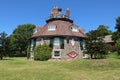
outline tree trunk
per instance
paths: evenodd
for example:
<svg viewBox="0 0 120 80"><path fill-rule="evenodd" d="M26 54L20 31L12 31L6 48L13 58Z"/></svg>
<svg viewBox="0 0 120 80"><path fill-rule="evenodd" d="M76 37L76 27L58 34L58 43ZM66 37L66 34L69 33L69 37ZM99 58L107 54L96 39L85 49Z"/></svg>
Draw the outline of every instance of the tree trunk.
<svg viewBox="0 0 120 80"><path fill-rule="evenodd" d="M92 59L93 53L92 55L91 53L89 58Z"/></svg>
<svg viewBox="0 0 120 80"><path fill-rule="evenodd" d="M0 60L4 59L3 58L3 56L1 52L0 54Z"/></svg>

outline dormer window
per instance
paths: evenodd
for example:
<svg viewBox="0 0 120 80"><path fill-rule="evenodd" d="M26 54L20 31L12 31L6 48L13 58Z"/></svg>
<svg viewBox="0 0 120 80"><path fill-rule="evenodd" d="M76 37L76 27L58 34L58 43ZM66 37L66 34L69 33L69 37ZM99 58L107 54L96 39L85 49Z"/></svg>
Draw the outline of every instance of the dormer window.
<svg viewBox="0 0 120 80"><path fill-rule="evenodd" d="M79 27L73 26L71 28L73 32L78 32L79 31L78 28Z"/></svg>
<svg viewBox="0 0 120 80"><path fill-rule="evenodd" d="M34 30L33 28L33 34L38 32L39 30L39 28L35 28Z"/></svg>
<svg viewBox="0 0 120 80"><path fill-rule="evenodd" d="M48 31L55 31L56 29L56 25L49 25L48 27Z"/></svg>

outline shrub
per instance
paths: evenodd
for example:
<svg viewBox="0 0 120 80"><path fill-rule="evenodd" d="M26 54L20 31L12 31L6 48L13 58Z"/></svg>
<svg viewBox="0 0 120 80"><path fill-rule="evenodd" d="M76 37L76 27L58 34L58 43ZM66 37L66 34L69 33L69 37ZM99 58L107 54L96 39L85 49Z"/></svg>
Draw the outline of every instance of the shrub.
<svg viewBox="0 0 120 80"><path fill-rule="evenodd" d="M109 52L109 55L108 53L107 58L109 58L112 59L110 58L116 59L120 59L120 56L116 53L118 52Z"/></svg>
<svg viewBox="0 0 120 80"><path fill-rule="evenodd" d="M44 44L42 45L36 46L34 50L34 59L37 60L45 61L51 58L51 54L52 50L49 46L49 45Z"/></svg>

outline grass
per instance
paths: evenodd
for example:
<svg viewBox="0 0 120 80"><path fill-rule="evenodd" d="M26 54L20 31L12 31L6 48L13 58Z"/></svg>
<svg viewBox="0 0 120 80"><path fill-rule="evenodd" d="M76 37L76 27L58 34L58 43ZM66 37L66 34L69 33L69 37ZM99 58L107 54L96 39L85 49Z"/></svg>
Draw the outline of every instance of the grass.
<svg viewBox="0 0 120 80"><path fill-rule="evenodd" d="M37 61L32 61L28 60L25 58L7 58L4 60L0 61L0 80L120 80L120 59L112 59L114 58L106 59L89 60L87 59L79 59L71 61Z"/></svg>

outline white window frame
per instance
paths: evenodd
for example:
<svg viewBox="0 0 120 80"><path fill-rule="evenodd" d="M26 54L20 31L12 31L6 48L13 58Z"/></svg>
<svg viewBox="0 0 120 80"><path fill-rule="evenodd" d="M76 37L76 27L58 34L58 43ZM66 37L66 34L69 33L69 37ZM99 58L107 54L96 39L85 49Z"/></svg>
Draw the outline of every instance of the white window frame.
<svg viewBox="0 0 120 80"><path fill-rule="evenodd" d="M55 31L56 29L56 25L49 25L48 27L48 31Z"/></svg>

